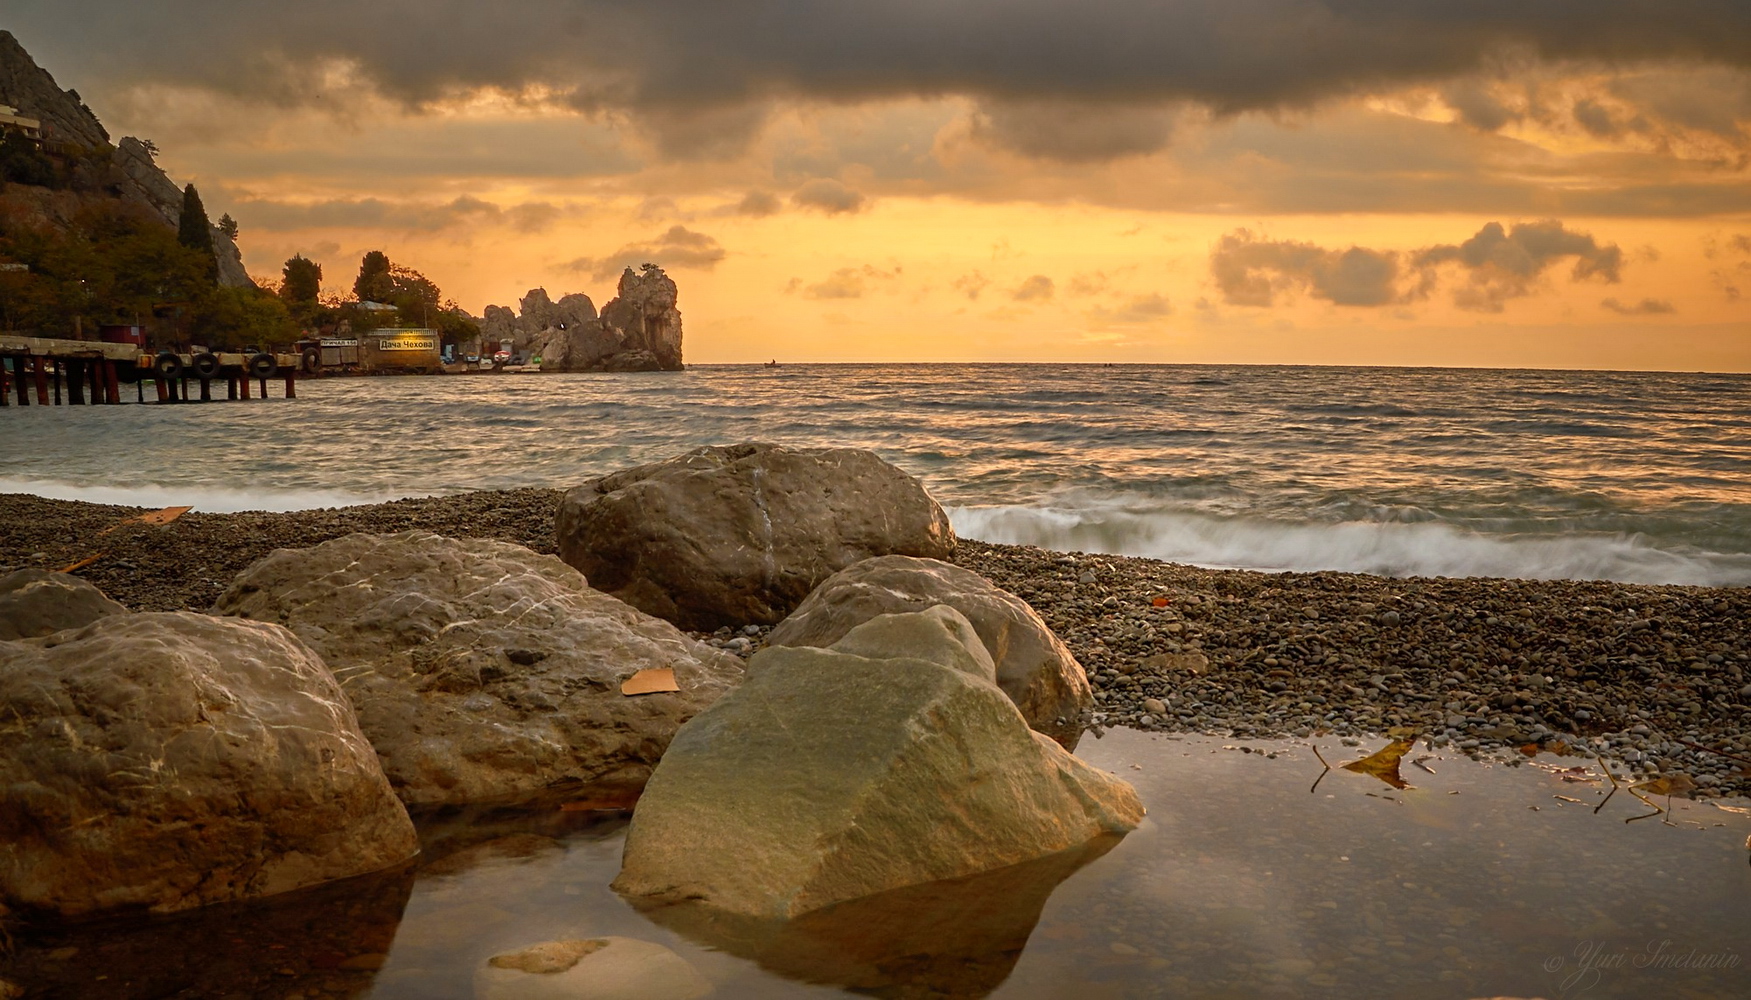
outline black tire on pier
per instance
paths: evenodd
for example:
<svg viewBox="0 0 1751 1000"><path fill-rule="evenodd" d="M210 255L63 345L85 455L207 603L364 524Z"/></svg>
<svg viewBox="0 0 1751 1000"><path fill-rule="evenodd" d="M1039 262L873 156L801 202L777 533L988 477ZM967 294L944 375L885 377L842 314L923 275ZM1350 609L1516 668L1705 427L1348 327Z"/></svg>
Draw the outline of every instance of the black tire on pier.
<svg viewBox="0 0 1751 1000"><path fill-rule="evenodd" d="M174 380L181 377L183 370L183 363L180 357L174 353L166 351L157 355L153 367L155 374L160 378L167 380Z"/></svg>
<svg viewBox="0 0 1751 1000"><path fill-rule="evenodd" d="M265 353L257 353L250 358L247 365L247 371L251 377L259 379L271 378L278 372L277 364L272 355Z"/></svg>
<svg viewBox="0 0 1751 1000"><path fill-rule="evenodd" d="M303 350L301 357L301 368L307 374L315 374L320 372L322 366L319 348L311 347Z"/></svg>
<svg viewBox="0 0 1751 1000"><path fill-rule="evenodd" d="M199 378L208 379L215 377L219 374L221 367L218 357L211 353L196 354L192 359L191 366L194 372Z"/></svg>

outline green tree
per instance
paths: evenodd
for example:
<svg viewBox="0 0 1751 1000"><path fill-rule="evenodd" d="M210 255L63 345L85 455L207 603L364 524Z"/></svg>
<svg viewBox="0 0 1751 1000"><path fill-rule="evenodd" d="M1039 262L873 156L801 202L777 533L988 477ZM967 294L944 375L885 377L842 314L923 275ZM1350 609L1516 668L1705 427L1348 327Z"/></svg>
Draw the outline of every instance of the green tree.
<svg viewBox="0 0 1751 1000"><path fill-rule="evenodd" d="M208 265L207 270L209 280L216 283L218 271L216 254L212 246L211 224L195 186L191 182L185 188L177 238L181 245L202 254Z"/></svg>
<svg viewBox="0 0 1751 1000"><path fill-rule="evenodd" d="M374 250L365 254L361 261L360 269L353 286L354 295L361 301L385 302L393 290L391 275L392 265L385 252Z"/></svg>
<svg viewBox="0 0 1751 1000"><path fill-rule="evenodd" d="M287 260L282 268L282 282L279 291L280 298L290 306L299 303L316 303L320 297L323 272L319 263L297 254Z"/></svg>
<svg viewBox="0 0 1751 1000"><path fill-rule="evenodd" d="M289 342L297 336L298 327L284 302L272 294L251 287L215 287L206 291L194 304L190 313L190 332L195 340L217 349L239 350L245 347L268 347Z"/></svg>
<svg viewBox="0 0 1751 1000"><path fill-rule="evenodd" d="M235 241L239 234L239 224L227 213L222 215L218 225L219 230L228 238Z"/></svg>

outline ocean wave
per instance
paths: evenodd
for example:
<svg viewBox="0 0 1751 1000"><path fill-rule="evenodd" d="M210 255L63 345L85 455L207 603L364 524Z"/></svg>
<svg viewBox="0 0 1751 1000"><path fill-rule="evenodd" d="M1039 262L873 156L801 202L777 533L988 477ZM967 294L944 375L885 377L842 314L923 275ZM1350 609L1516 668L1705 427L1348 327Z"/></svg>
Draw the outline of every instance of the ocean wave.
<svg viewBox="0 0 1751 1000"><path fill-rule="evenodd" d="M951 507L948 512L956 532L966 537L997 543L1030 545L1049 549L1147 557L1200 566L1282 572L1342 571L1394 577L1494 577L1532 579L1608 580L1627 583L1720 586L1751 586L1751 555L1663 549L1634 534L1483 534L1443 522L1387 521L1300 522L1180 510L1141 510L1112 507Z"/></svg>
<svg viewBox="0 0 1751 1000"><path fill-rule="evenodd" d="M158 508L173 506L190 506L197 510L212 513L251 511L281 512L364 505L402 498L413 494L364 494L328 489L239 490L206 486L184 486L172 484L144 484L125 486L101 486L42 480L0 479L0 493L21 493L54 499L133 507Z"/></svg>

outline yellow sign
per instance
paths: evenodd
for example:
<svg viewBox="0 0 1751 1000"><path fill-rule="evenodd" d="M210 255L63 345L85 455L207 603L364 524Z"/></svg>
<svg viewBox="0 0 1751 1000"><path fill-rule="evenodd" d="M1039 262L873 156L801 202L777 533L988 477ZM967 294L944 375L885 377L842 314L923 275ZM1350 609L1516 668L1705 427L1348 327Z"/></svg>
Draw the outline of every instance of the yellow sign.
<svg viewBox="0 0 1751 1000"><path fill-rule="evenodd" d="M423 331L418 333L398 334L373 338L373 342L378 351L413 351L436 352L439 348L438 338Z"/></svg>

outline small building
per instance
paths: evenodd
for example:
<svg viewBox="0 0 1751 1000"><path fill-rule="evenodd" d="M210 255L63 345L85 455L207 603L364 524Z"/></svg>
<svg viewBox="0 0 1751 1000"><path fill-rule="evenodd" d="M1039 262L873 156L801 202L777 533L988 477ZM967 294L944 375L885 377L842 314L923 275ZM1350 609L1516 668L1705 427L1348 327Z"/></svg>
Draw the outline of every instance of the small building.
<svg viewBox="0 0 1751 1000"><path fill-rule="evenodd" d="M392 328L373 331L360 336L360 361L366 371L380 373L437 373L443 370L440 332L434 329L404 329Z"/></svg>
<svg viewBox="0 0 1751 1000"><path fill-rule="evenodd" d="M42 129L40 120L22 116L17 108L7 105L0 104L0 133L13 132L22 133L26 138L39 145L43 138Z"/></svg>

